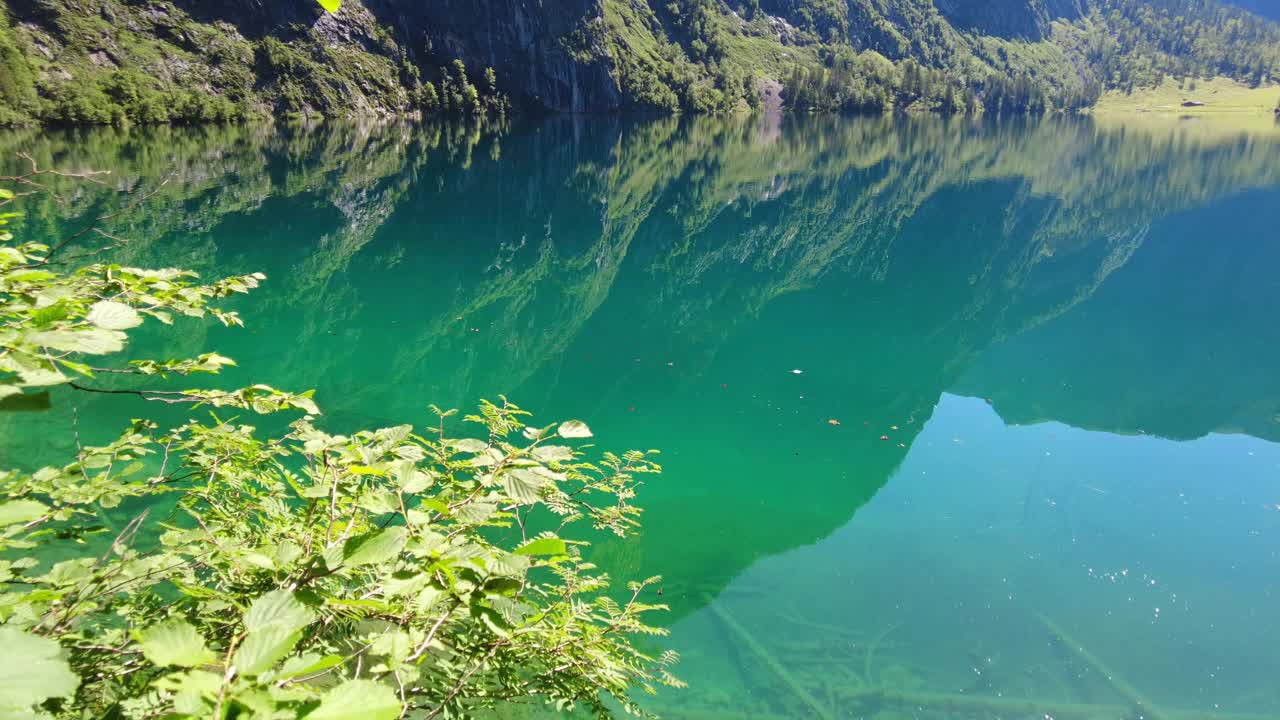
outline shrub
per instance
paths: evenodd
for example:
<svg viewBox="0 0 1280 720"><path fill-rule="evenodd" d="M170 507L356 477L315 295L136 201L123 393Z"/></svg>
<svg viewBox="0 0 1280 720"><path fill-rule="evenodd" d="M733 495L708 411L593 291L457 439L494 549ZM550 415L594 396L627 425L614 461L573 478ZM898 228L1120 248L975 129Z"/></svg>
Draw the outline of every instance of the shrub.
<svg viewBox="0 0 1280 720"><path fill-rule="evenodd" d="M215 412L168 429L140 419L114 441L61 458L25 458L37 471L0 471L0 717L339 718L450 717L502 703L538 701L608 716L608 697L632 710L632 686L681 685L668 671L675 654L652 657L631 641L634 636L664 632L644 623L646 589L658 578L630 584L620 600L607 593L608 578L581 555L588 542L565 535L565 528L579 525L623 535L635 528L640 511L633 503L640 476L660 470L645 452L603 453L592 463L578 443L592 433L581 421L528 425L530 413L503 399L463 419L478 429L474 437L453 433L454 413L435 410L429 427L396 426L336 436L315 424L321 410L310 396L258 385L232 390L102 386L103 372L150 382L218 371L234 362L215 353L180 359L116 361L134 329L149 320L165 323L207 315L227 326L240 325L239 315L218 308L218 300L253 290L265 277L255 273L203 285L190 271L137 269L101 262L66 271L62 249L17 242L0 226L0 402L8 406L58 392L111 392L114 398L206 406ZM248 413L303 412L282 434L255 430ZM132 507L128 521L106 530L123 507ZM0 209L14 198L4 189Z"/></svg>
<svg viewBox="0 0 1280 720"><path fill-rule="evenodd" d="M51 86L49 92L51 109L49 114L52 121L70 124L108 124L122 121L125 116L123 109L109 97L97 83L91 81L79 82L72 80Z"/></svg>
<svg viewBox="0 0 1280 720"><path fill-rule="evenodd" d="M34 77L24 55L12 36L4 6L0 6L0 67L4 70L0 74L0 124L17 121L35 112L37 99Z"/></svg>

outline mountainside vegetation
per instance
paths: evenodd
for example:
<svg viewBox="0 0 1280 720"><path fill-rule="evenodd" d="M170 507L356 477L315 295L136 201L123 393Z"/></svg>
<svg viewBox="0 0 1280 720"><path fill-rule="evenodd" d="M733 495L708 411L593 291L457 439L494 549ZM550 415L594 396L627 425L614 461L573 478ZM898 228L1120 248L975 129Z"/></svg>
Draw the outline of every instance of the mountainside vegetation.
<svg viewBox="0 0 1280 720"><path fill-rule="evenodd" d="M1106 90L1128 90L1188 79L1226 77L1258 88L1280 76L1280 25L1248 11L1211 0L678 0L578 0L533 6L514 0L407 2L403 0L350 0L333 16L302 0L278 3L104 0L0 0L0 123L59 123L82 124L184 122L292 115L503 113L513 105L562 111L683 111L713 113L781 103L802 110L879 111L885 110L1039 112L1090 107Z"/></svg>

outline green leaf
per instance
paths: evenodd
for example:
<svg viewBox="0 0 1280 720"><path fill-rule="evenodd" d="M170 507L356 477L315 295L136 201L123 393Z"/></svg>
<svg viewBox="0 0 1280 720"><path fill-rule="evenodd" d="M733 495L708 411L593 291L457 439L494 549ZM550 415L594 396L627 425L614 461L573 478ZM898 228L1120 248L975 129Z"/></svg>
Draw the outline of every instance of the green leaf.
<svg viewBox="0 0 1280 720"><path fill-rule="evenodd" d="M47 506L35 500L23 499L0 503L0 527L18 524L24 524L40 517L48 510Z"/></svg>
<svg viewBox="0 0 1280 720"><path fill-rule="evenodd" d="M343 549L343 566L353 567L384 562L398 555L404 545L408 530L401 526L393 526L351 539L346 542Z"/></svg>
<svg viewBox="0 0 1280 720"><path fill-rule="evenodd" d="M388 656L399 663L411 655L414 647L414 643L408 632L397 629L383 633L373 640L368 651L374 655Z"/></svg>
<svg viewBox="0 0 1280 720"><path fill-rule="evenodd" d="M561 555L567 554L567 546L564 540L557 538L538 538L527 543L515 550L515 554L521 555L538 556Z"/></svg>
<svg viewBox="0 0 1280 720"><path fill-rule="evenodd" d="M305 654L296 658L292 658L282 666L280 675L277 677L281 680L315 674L342 664L346 659L340 655L331 655L320 657L314 654Z"/></svg>
<svg viewBox="0 0 1280 720"><path fill-rule="evenodd" d="M306 716L306 720L393 720L401 715L402 707L394 690L390 687L374 681L357 679L349 681L331 689L324 694L318 707Z"/></svg>
<svg viewBox="0 0 1280 720"><path fill-rule="evenodd" d="M175 673L161 678L155 682L156 688L174 693L173 708L180 714L198 717L208 717L212 708L205 703L217 695L223 684L222 675L200 670L193 670L182 673Z"/></svg>
<svg viewBox="0 0 1280 720"><path fill-rule="evenodd" d="M206 645L204 639L195 628L184 620L174 619L155 625L137 634L137 638L146 659L159 666L195 667L209 661L213 657Z"/></svg>
<svg viewBox="0 0 1280 720"><path fill-rule="evenodd" d="M116 352L123 348L126 335L121 331L98 328L91 328L77 331L67 330L54 330L28 334L26 339L34 344L58 350L98 355Z"/></svg>
<svg viewBox="0 0 1280 720"><path fill-rule="evenodd" d="M273 559L261 553L255 552L246 552L241 556L243 560L252 565L267 570L275 570L276 566Z"/></svg>
<svg viewBox="0 0 1280 720"><path fill-rule="evenodd" d="M471 438L456 440L451 443L456 451L460 452L473 454L481 452L488 448L488 444L480 440Z"/></svg>
<svg viewBox="0 0 1280 720"><path fill-rule="evenodd" d="M413 494L429 488L433 483L432 477L426 473L421 471L410 461L401 461L396 465L395 475L397 484L403 492Z"/></svg>
<svg viewBox="0 0 1280 720"><path fill-rule="evenodd" d="M456 516L460 521L471 524L476 524L481 523L489 519L497 510L497 506L491 503L479 502L470 502L458 508L454 511Z"/></svg>
<svg viewBox="0 0 1280 720"><path fill-rule="evenodd" d="M548 484L548 479L523 468L516 468L503 473L501 480L504 490L514 500L522 504L532 504L538 501L541 489Z"/></svg>
<svg viewBox="0 0 1280 720"><path fill-rule="evenodd" d="M59 359L58 363L67 368L87 377L92 377L93 373L92 369L89 365L64 359Z"/></svg>
<svg viewBox="0 0 1280 720"><path fill-rule="evenodd" d="M570 439L592 437L592 433L588 426L581 421L575 420L571 420L561 424L558 429L558 432L562 437Z"/></svg>
<svg viewBox="0 0 1280 720"><path fill-rule="evenodd" d="M420 461L426 457L425 452L421 446L413 444L404 444L395 448L393 452L396 456L404 460L415 462Z"/></svg>
<svg viewBox="0 0 1280 720"><path fill-rule="evenodd" d="M301 630L290 631L285 625L274 625L250 632L236 650L233 661L238 672L247 675L259 674L271 668L280 660L290 653L301 637Z"/></svg>
<svg viewBox="0 0 1280 720"><path fill-rule="evenodd" d="M71 695L79 685L80 679L72 671L59 644L52 640L36 636L12 627L0 627L0 716L6 717L30 710L31 706L47 699Z"/></svg>
<svg viewBox="0 0 1280 720"><path fill-rule="evenodd" d="M44 326L56 321L66 319L69 315L68 303L62 302L58 302L52 305L32 311L30 315L33 323L39 326Z"/></svg>
<svg viewBox="0 0 1280 720"><path fill-rule="evenodd" d="M289 402L295 407L311 415L320 415L322 414L317 404L311 398L312 391L308 391L297 395L294 395L289 398Z"/></svg>
<svg viewBox="0 0 1280 720"><path fill-rule="evenodd" d="M42 282L56 278L56 275L47 271L37 270L30 270L30 271L15 273L8 276L7 281L14 283L31 283Z"/></svg>
<svg viewBox="0 0 1280 720"><path fill-rule="evenodd" d="M492 574L510 577L523 577L530 565L529 557L506 552L498 551L487 559L487 567Z"/></svg>
<svg viewBox="0 0 1280 720"><path fill-rule="evenodd" d="M18 372L21 384L26 387L43 387L61 384L69 381L66 376L55 368L41 367L22 368Z"/></svg>
<svg viewBox="0 0 1280 720"><path fill-rule="evenodd" d="M293 649L301 636L301 630L315 620L315 613L304 605L288 591L278 590L266 594L255 600L244 617L244 624L248 633L235 654L234 662L241 673L252 675L260 673L270 668Z"/></svg>
<svg viewBox="0 0 1280 720"><path fill-rule="evenodd" d="M289 592L282 590L276 590L261 596L254 601L244 617L245 629L251 633L273 627L286 628L288 633L304 628L315 620L314 612L301 603Z"/></svg>
<svg viewBox="0 0 1280 720"><path fill-rule="evenodd" d="M322 7L330 14L335 14L340 8L341 4L341 0L317 0Z"/></svg>
<svg viewBox="0 0 1280 720"><path fill-rule="evenodd" d="M86 318L89 322L97 327L108 330L123 330L132 328L141 324L142 320L138 313L131 307L119 302L105 300L97 302L92 305Z"/></svg>
<svg viewBox="0 0 1280 720"><path fill-rule="evenodd" d="M385 470L363 465L351 465L348 469L353 475L362 476L380 476L384 474Z"/></svg>
<svg viewBox="0 0 1280 720"><path fill-rule="evenodd" d="M65 302L56 302L48 307L41 307L37 310L33 310L31 314L31 322L39 327L45 327L45 325L67 319L70 314L70 310Z"/></svg>
<svg viewBox="0 0 1280 720"><path fill-rule="evenodd" d="M497 611L492 608L477 604L471 605L471 612L472 616L478 618L491 632L501 637L509 637L510 634L507 621Z"/></svg>
<svg viewBox="0 0 1280 720"><path fill-rule="evenodd" d="M542 446L534 448L531 455L536 459L543 462L567 462L573 459L573 450L567 446Z"/></svg>
<svg viewBox="0 0 1280 720"><path fill-rule="evenodd" d="M376 515L380 515L397 511L399 507L397 496L386 488L374 488L365 492L358 500L358 506Z"/></svg>

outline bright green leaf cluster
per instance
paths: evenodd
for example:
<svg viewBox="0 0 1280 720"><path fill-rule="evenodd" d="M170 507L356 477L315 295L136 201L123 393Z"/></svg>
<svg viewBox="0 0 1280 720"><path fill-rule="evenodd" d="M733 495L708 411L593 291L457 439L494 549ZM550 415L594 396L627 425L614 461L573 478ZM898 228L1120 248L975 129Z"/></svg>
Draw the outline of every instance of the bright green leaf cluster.
<svg viewBox="0 0 1280 720"><path fill-rule="evenodd" d="M637 713L631 691L681 683L668 672L675 654L650 655L633 638L665 632L644 622L645 614L665 607L645 601L658 577L632 584L623 598L610 596L608 577L582 557L587 527L622 535L637 527L640 509L633 504L641 477L661 470L645 452L605 453L592 462L573 443L593 436L581 420L529 427L530 413L503 398L463 418L479 431L455 435L455 413L437 410L425 428L406 425L337 435L315 425L320 409L310 395L254 385L234 390L127 390L150 400L261 413L303 411L285 433L266 437L234 416L190 420L170 430L140 419L110 444L80 447L73 458L38 458L45 466L32 472L0 469L0 717L239 718L330 720L344 718L460 717L508 702L540 702L609 716L610 701ZM233 362L212 352L193 359L119 360L94 368L86 360L125 349L130 331L149 319L210 315L227 325L239 324L238 316L213 308L211 301L248 291L264 278L255 274L199 286L188 271L148 271L101 263L66 271L48 247L0 243L0 392L17 398L57 384L94 392L69 378L121 373L152 381L199 372L214 373Z"/></svg>
<svg viewBox="0 0 1280 720"><path fill-rule="evenodd" d="M137 327L148 317L170 325L174 315L197 317L211 316L224 325L240 325L238 314L218 309L209 302L251 290L265 277L257 273L204 285L197 284L195 273L177 270L147 270L97 263L64 273L56 253L43 244L0 245L0 403L15 402L17 397L72 382L75 375L92 378L101 371L146 374L215 373L233 361L215 354L206 354L195 360L135 361L127 368L117 369L93 367L85 356L108 356L126 349L127 330Z"/></svg>

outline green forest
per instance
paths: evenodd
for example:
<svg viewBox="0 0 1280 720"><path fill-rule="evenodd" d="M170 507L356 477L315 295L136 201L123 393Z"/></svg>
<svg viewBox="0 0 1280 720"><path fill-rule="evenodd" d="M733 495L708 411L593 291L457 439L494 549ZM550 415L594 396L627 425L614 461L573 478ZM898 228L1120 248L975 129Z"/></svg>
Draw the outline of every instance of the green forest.
<svg viewBox="0 0 1280 720"><path fill-rule="evenodd" d="M461 3L447 0L422 7L391 0L352 0L331 16L315 3L277 3L98 0L81 2L0 0L0 124L112 124L216 121L271 116L494 114L519 109L720 113L771 104L802 110L1042 113L1089 107L1105 90L1152 86L1171 76L1179 81L1224 76L1258 88L1280 75L1280 25L1246 10L1210 0L956 0L944 3L927 0L590 0L571 7L559 2L528 9L504 2Z"/></svg>

